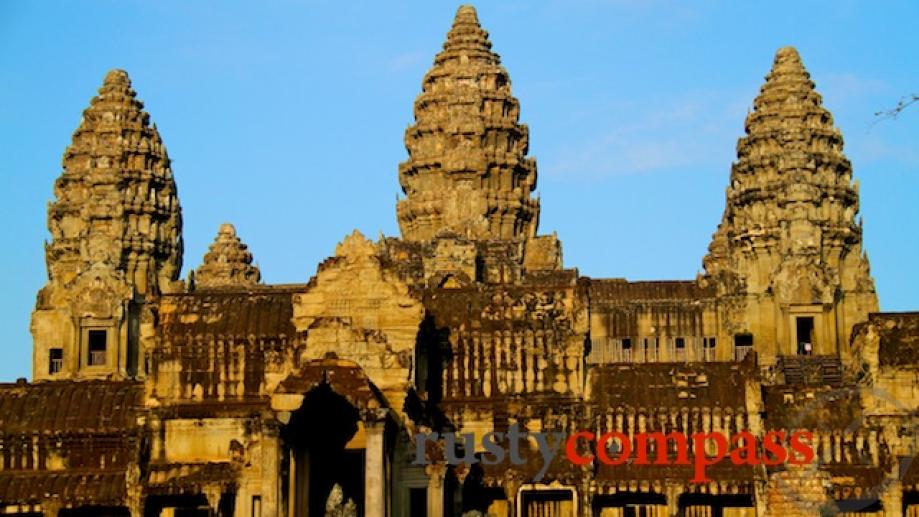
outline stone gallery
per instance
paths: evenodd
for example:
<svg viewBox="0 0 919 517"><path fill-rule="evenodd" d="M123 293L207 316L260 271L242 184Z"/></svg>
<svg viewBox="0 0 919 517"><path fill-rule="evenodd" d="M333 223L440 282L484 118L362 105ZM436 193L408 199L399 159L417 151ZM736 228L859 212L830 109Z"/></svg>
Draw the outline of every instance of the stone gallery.
<svg viewBox="0 0 919 517"><path fill-rule="evenodd" d="M33 380L0 385L0 514L24 516L342 516L391 517L487 515L514 517L919 515L919 467L916 434L919 405L919 313L881 313L862 238L858 189L837 128L794 48L780 49L749 114L727 182L724 212L697 278L673 282L588 278L563 265L561 240L538 232L537 170L509 78L471 6L462 6L415 102L415 122L404 133L408 157L397 169L404 197L395 207L402 236L371 240L357 232L345 237L305 284L266 285L234 226L223 224L200 265L180 281L183 247L180 203L165 146L123 70L109 72L74 133L48 210L47 283L38 293L32 320ZM678 457L712 459L718 442L687 439L696 434L751 437L729 445L757 449L777 431L806 436L810 461L713 461L701 483ZM643 450L652 460L612 464L589 457L612 455L596 441L608 434L658 437ZM571 436L577 464L562 452L543 466L539 436ZM483 446L490 443L520 456L499 458ZM524 434L519 443L509 444L512 429Z"/></svg>

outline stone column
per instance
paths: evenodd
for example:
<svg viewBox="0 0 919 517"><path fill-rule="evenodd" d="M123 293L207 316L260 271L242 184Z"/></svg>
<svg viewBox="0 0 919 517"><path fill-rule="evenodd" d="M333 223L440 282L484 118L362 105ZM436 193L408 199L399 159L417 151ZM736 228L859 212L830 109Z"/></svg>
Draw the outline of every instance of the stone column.
<svg viewBox="0 0 919 517"><path fill-rule="evenodd" d="M900 515L903 510L902 491L902 484L898 479L894 478L895 480L887 485L880 498L883 506L883 515L890 516Z"/></svg>
<svg viewBox="0 0 919 517"><path fill-rule="evenodd" d="M262 479L261 490L257 495L261 495L261 512L265 515L280 515L280 494L282 485L280 476L282 467L281 455L283 454L280 438L280 430L277 424L271 420L264 424L262 437L263 443L261 448L262 462Z"/></svg>
<svg viewBox="0 0 919 517"><path fill-rule="evenodd" d="M385 418L369 418L364 421L366 442L365 457L365 486L364 517L386 517L386 486L384 433L385 429Z"/></svg>
<svg viewBox="0 0 919 517"><path fill-rule="evenodd" d="M666 496L667 512L670 517L677 517L679 514L679 500L684 490L684 486L673 483L667 483L665 490Z"/></svg>
<svg viewBox="0 0 919 517"><path fill-rule="evenodd" d="M522 479L521 475L512 469L511 469L506 472L504 482L504 490L506 499L508 503L508 508L507 517L514 517L518 514L517 501L517 496L522 484Z"/></svg>
<svg viewBox="0 0 919 517"><path fill-rule="evenodd" d="M204 486L202 490L206 498L211 511L211 515L220 516L220 503L222 495L222 491L220 487L215 485Z"/></svg>
<svg viewBox="0 0 919 517"><path fill-rule="evenodd" d="M756 480L754 488L754 504L756 517L765 517L768 513L766 489L766 481L762 480Z"/></svg>
<svg viewBox="0 0 919 517"><path fill-rule="evenodd" d="M43 501L41 505L43 517L57 517L59 513L60 508L60 504L55 500L47 500Z"/></svg>
<svg viewBox="0 0 919 517"><path fill-rule="evenodd" d="M427 517L443 517L444 513L444 483L446 472L446 466L442 464L430 464L425 467L425 472L428 476L427 499Z"/></svg>

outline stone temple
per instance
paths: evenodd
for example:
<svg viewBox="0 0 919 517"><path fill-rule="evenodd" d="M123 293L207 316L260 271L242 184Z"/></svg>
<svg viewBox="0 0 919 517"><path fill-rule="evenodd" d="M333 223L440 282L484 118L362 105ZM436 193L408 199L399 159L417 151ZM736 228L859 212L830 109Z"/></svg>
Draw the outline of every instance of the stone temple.
<svg viewBox="0 0 919 517"><path fill-rule="evenodd" d="M181 206L165 146L123 70L109 72L72 137L48 212L47 283L38 293L31 328L34 339L33 381L0 385L0 515L39 516L341 516L391 517L489 515L513 517L919 515L919 467L916 432L919 415L919 313L880 313L858 218L859 194L840 134L795 49L780 49L746 120L728 180L725 207L698 278L674 282L587 278L563 266L561 241L538 231L537 169L509 78L471 6L462 6L414 104L415 122L404 133L408 157L397 169L404 196L395 207L402 235L372 241L357 232L345 237L305 284L265 285L250 251L230 224L223 224L202 263L180 281L183 248ZM696 434L808 429L815 457L806 465L722 462L709 468L709 482L692 482L692 466L666 462L680 452L675 442L662 441L650 453L665 464L575 464L559 453L538 480L542 460L532 436L521 444L523 463L489 461L479 437L516 426L531 432ZM437 431L442 438L426 442L419 462L414 435ZM456 450L443 438L451 431L475 435Z"/></svg>

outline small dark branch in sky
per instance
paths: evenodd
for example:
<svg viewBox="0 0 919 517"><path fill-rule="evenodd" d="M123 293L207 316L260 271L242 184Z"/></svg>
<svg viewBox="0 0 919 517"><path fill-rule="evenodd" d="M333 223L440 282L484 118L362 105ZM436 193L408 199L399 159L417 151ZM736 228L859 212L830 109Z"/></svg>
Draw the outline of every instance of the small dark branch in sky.
<svg viewBox="0 0 919 517"><path fill-rule="evenodd" d="M903 111L908 107L919 100L919 95L915 93L902 97L894 108L887 110L876 112L875 115L879 120L894 119Z"/></svg>

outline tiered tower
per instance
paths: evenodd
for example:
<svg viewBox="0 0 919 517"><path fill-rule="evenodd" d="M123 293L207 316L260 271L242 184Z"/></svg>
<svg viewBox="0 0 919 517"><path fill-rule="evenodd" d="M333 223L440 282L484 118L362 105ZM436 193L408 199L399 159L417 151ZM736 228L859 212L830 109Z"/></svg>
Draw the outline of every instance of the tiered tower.
<svg viewBox="0 0 919 517"><path fill-rule="evenodd" d="M195 270L193 286L200 288L230 288L251 287L257 285L260 281L260 272L257 266L252 266L253 256L246 246L239 238L233 225L226 222L220 226L217 236L204 257L203 263Z"/></svg>
<svg viewBox="0 0 919 517"><path fill-rule="evenodd" d="M139 355L136 349L137 305L149 296L174 288L182 263L181 212L169 159L156 127L151 125L125 71L113 70L107 74L97 97L93 98L63 157L63 172L54 185L56 200L49 205L48 224L53 241L45 247L49 282L39 294L32 329L35 342L34 377L87 376L123 376L135 373Z"/></svg>
<svg viewBox="0 0 919 517"><path fill-rule="evenodd" d="M429 241L439 234L453 234L476 240L524 240L535 235L538 222L539 202L529 196L536 183L536 162L528 156L528 127L518 122L520 106L512 95L508 73L501 65L499 56L492 51L487 32L480 27L475 8L463 5L458 11L442 51L436 56L433 67L423 79L423 91L415 101L415 124L407 129L404 139L410 158L399 166L401 188L407 197L398 203L397 212L403 239L410 241Z"/></svg>
<svg viewBox="0 0 919 517"><path fill-rule="evenodd" d="M726 197L726 209L704 262L706 276L702 282L715 282L721 296L736 303L725 303L727 334L754 336L756 349L768 357L776 355L804 353L835 355L847 342L852 325L865 320L868 312L877 310L877 300L867 258L862 251L862 230L855 218L858 211L858 186L852 182L852 166L843 153L843 139L794 48L780 49L745 125L747 135L739 140Z"/></svg>

